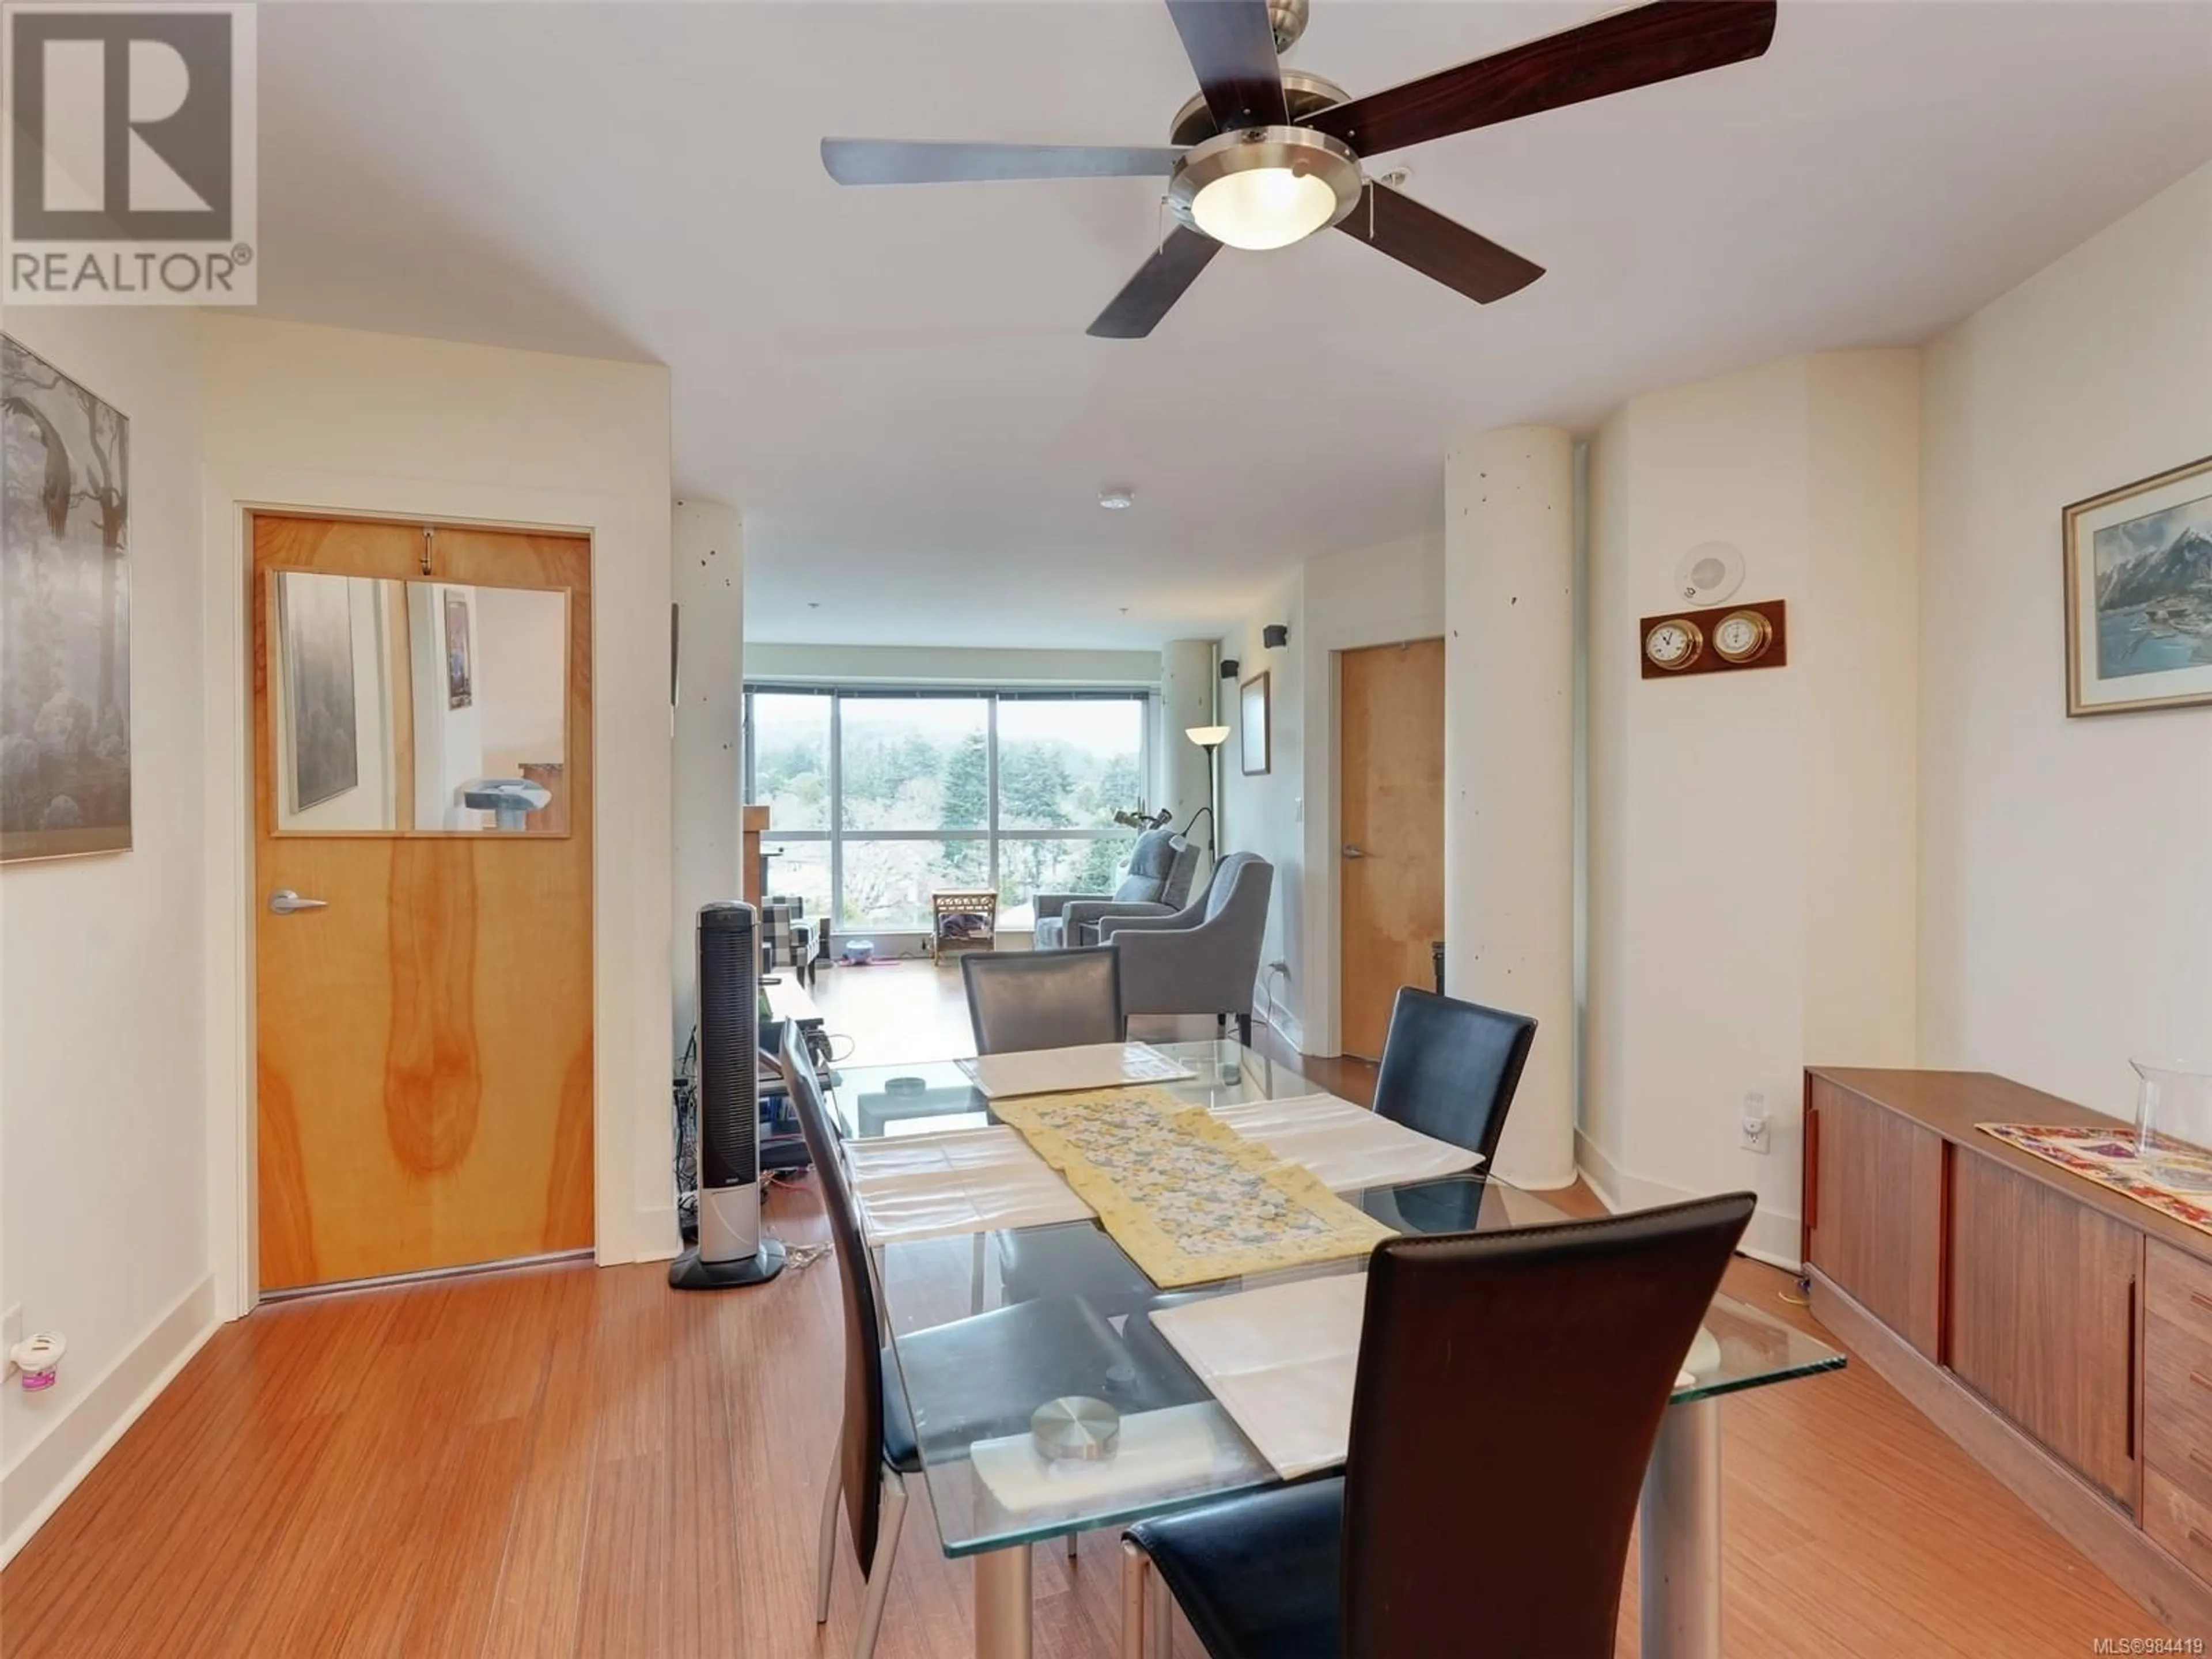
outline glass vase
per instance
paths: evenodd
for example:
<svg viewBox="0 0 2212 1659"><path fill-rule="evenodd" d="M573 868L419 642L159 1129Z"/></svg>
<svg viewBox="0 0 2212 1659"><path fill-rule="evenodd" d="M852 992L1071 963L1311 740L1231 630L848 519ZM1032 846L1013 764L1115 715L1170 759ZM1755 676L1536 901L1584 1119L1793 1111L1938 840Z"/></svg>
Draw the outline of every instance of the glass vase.
<svg viewBox="0 0 2212 1659"><path fill-rule="evenodd" d="M2175 1065L2140 1060L2130 1061L2139 1078L2137 1121L2138 1157L2149 1177L2174 1189L2196 1194L2212 1193L2212 1064Z"/></svg>

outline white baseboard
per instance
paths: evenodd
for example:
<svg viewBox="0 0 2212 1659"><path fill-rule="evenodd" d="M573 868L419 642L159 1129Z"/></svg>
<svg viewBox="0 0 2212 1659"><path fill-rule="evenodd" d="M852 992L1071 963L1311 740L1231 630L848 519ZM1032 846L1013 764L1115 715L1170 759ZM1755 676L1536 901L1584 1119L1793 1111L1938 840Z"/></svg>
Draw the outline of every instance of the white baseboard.
<svg viewBox="0 0 2212 1659"><path fill-rule="evenodd" d="M1295 1052L1304 1054L1304 1030L1301 1021L1270 995L1264 979L1255 986L1254 994L1254 1017L1272 1030Z"/></svg>
<svg viewBox="0 0 2212 1659"><path fill-rule="evenodd" d="M1629 1174L1613 1164L1578 1127L1575 1134L1576 1159L1585 1181L1609 1211L1616 1212L1690 1200L1709 1195ZM1795 1274L1802 1270L1802 1232L1799 1215L1767 1210L1763 1205L1753 1215L1740 1247L1741 1253Z"/></svg>
<svg viewBox="0 0 2212 1659"><path fill-rule="evenodd" d="M1584 1180L1609 1212L1619 1212L1624 1206L1620 1196L1624 1188L1620 1172L1578 1127L1573 1134L1577 1164Z"/></svg>
<svg viewBox="0 0 2212 1659"><path fill-rule="evenodd" d="M217 1328L214 1278L204 1277L101 1374L58 1413L45 1431L0 1476L0 1564L12 1559Z"/></svg>
<svg viewBox="0 0 2212 1659"><path fill-rule="evenodd" d="M635 1211L630 1235L631 1247L627 1253L610 1254L604 1248L595 1255L596 1264L603 1267L646 1261L673 1260L683 1249L678 1212L672 1202L666 1205L640 1206Z"/></svg>

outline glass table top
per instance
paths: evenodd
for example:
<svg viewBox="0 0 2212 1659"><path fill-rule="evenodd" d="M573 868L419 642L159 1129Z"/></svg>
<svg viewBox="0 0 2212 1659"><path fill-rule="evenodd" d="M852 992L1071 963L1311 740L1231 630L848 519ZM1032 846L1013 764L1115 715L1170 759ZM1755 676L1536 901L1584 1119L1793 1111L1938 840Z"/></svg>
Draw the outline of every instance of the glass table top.
<svg viewBox="0 0 2212 1659"><path fill-rule="evenodd" d="M994 1122L988 1101L956 1060L945 1060L892 1066L839 1068L830 1103L848 1137L867 1139L977 1128ZM1230 1039L1152 1044L1196 1074L1191 1081L1162 1085L1180 1099L1212 1107L1316 1093L1318 1087L1297 1070Z"/></svg>
<svg viewBox="0 0 2212 1659"><path fill-rule="evenodd" d="M957 1557L1129 1521L1278 1481L1273 1470L1143 1316L1159 1308L1285 1280L1363 1271L1358 1257L1167 1293L1159 1291L1095 1222L890 1243L872 1251L896 1375L902 1384L945 1554ZM1696 1379L1675 1390L1677 1404L1843 1367L1845 1357L1824 1342L1733 1297L1718 1296L1703 1324L1713 1344L1692 1353ZM987 1103L951 1062L845 1070L834 1095L848 1135L911 1134L974 1128L989 1122ZM1540 1196L1473 1174L1341 1194L1401 1233L1492 1231L1573 1218ZM1212 1106L1317 1092L1296 1070L1229 1041L1160 1046L1200 1073L1176 1092ZM1109 1401L1120 1412L1118 1449L1097 1462L1051 1462L1035 1449L1029 1419L1034 1408L1068 1395Z"/></svg>

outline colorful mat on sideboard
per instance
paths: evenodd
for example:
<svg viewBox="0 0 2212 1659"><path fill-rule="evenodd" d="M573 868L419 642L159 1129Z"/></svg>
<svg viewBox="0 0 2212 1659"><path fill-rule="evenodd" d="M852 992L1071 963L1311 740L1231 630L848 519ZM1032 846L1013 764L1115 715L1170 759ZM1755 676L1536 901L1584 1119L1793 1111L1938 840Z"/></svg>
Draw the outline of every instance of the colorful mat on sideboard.
<svg viewBox="0 0 2212 1659"><path fill-rule="evenodd" d="M1978 1128L2022 1151L2124 1195L2185 1224L2212 1234L2212 1195L2187 1195L2155 1179L2137 1157L2135 1130L2002 1123L1980 1123ZM2208 1178L2212 1178L2212 1156L2200 1161Z"/></svg>

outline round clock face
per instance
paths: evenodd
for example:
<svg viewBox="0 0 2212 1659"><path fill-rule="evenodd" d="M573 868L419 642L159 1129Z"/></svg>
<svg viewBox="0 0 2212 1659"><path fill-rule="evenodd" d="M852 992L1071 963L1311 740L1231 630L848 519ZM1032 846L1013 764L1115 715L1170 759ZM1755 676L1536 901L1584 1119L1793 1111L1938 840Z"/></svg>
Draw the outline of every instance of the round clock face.
<svg viewBox="0 0 2212 1659"><path fill-rule="evenodd" d="M1647 657L1656 667L1677 671L1690 665L1702 653L1704 637L1696 625L1686 619L1666 619L1654 625L1645 636L1644 648Z"/></svg>
<svg viewBox="0 0 2212 1659"><path fill-rule="evenodd" d="M1771 639L1771 629L1765 617L1756 611L1736 611L1724 617L1715 629L1714 643L1717 652L1729 661L1738 663L1751 661L1764 653Z"/></svg>

